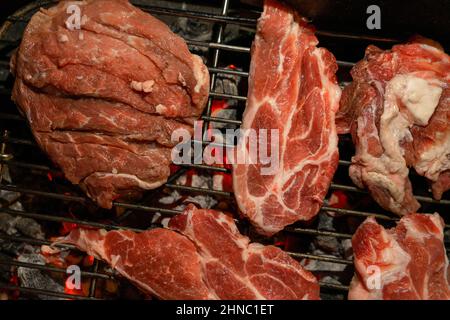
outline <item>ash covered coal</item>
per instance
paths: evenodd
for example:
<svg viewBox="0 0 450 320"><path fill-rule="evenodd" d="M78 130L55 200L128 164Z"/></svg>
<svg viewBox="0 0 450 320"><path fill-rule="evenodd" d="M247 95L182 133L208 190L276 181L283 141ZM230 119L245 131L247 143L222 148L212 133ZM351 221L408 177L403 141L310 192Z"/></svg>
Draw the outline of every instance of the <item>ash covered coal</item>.
<svg viewBox="0 0 450 320"><path fill-rule="evenodd" d="M41 240L45 239L45 235L40 224L34 219L9 214L7 210L0 210L0 232L6 233L8 235L22 235ZM10 209L16 211L23 211L23 207L20 201L21 193L5 190L0 190L0 209ZM11 183L12 181L7 166L2 171L2 175L1 180Z"/></svg>
<svg viewBox="0 0 450 320"><path fill-rule="evenodd" d="M45 239L45 235L42 229L41 225L34 220L33 219L16 216L16 217L6 213L0 213L0 230L9 235L16 235L20 234L36 239Z"/></svg>
<svg viewBox="0 0 450 320"><path fill-rule="evenodd" d="M64 286L58 283L43 271L33 268L19 267L17 270L17 274L22 287L44 290L60 293L64 293ZM45 259L41 254L37 253L26 253L18 256L18 261L28 263L43 265L45 265ZM44 294L39 294L36 296L40 299L59 299L52 296L42 295Z"/></svg>

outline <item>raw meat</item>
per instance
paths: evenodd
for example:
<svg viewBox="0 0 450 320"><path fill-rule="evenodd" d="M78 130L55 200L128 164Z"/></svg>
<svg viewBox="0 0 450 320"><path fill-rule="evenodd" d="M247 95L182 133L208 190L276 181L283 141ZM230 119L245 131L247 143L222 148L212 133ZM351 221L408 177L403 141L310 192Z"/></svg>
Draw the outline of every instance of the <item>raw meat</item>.
<svg viewBox="0 0 450 320"><path fill-rule="evenodd" d="M292 300L301 299L319 299L319 286L315 277L309 272L303 269L299 263L277 247L271 246L265 246L258 243L250 243L249 238L240 234L232 218L220 212L212 210L197 209L191 205L186 209L184 213L171 219L169 223L169 227L182 233L194 243L198 250L203 272L203 279L212 292L220 299L288 299Z"/></svg>
<svg viewBox="0 0 450 320"><path fill-rule="evenodd" d="M352 69L353 83L344 89L340 111L337 117L338 132L343 133L351 132L356 149L349 172L354 183L361 188L367 187L375 200L384 208L400 215L415 212L420 206L414 197L408 176L409 172L408 167L414 167L417 173L431 180L433 193L435 199L441 199L443 192L450 189L450 57L441 50L426 44L413 43L394 46L390 51L383 51L373 46L367 48L365 58Z"/></svg>
<svg viewBox="0 0 450 320"><path fill-rule="evenodd" d="M311 220L319 211L338 163L337 135L335 125L335 113L338 109L341 92L335 77L337 66L334 56L324 48L317 48L318 41L304 19L287 7L273 0L266 0L264 11L258 22L256 38L253 44L249 83L248 101L243 117L242 129L256 129L258 134L263 129L277 129L279 133L279 143L271 144L268 138L268 150L279 147L279 167L274 174L264 174L261 169L267 166L260 163L254 164L235 164L233 168L233 181L236 198L240 209L251 221L261 234L272 235L298 220ZM248 154L248 144L240 143L237 150L237 154Z"/></svg>
<svg viewBox="0 0 450 320"><path fill-rule="evenodd" d="M441 217L437 213L433 214L410 214L402 217L395 228L387 230L377 223L374 218L370 217L360 226L354 235L352 241L356 272L351 284L349 294L349 299L357 299L361 300L370 299L384 300L417 299L431 300L440 299L450 299L450 270L445 248L443 231L444 223Z"/></svg>
<svg viewBox="0 0 450 320"><path fill-rule="evenodd" d="M272 246L265 246L255 243L250 244L249 239L240 234L232 218L222 213L212 210L198 209L190 204L184 213L171 219L168 226L173 230L159 228L136 234L130 231L114 231L79 229L74 230L65 238L57 242L73 244L89 254L106 261L121 274L129 279L144 291L163 299L319 299L319 286L315 277L309 272L304 270L300 264L280 249Z"/></svg>
<svg viewBox="0 0 450 320"><path fill-rule="evenodd" d="M177 129L185 129L192 133L192 123L201 113L206 103L209 89L209 74L200 57L190 54L186 43L176 35L162 22L134 7L125 0L92 0L83 2L63 1L49 9L43 9L33 16L25 31L21 45L11 62L12 70L16 77L13 93L13 99L27 117L38 144L62 170L70 181L81 186L101 207L110 208L114 199L136 198L143 190L156 188L165 182L170 173L171 149L177 142L171 141L171 133ZM76 5L80 10L80 29L70 26L74 14L67 13L70 5Z"/></svg>

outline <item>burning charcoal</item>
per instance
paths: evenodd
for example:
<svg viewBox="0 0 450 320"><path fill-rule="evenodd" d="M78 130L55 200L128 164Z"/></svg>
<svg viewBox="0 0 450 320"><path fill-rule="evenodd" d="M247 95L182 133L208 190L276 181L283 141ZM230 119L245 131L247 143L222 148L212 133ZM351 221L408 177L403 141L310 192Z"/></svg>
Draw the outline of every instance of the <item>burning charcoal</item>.
<svg viewBox="0 0 450 320"><path fill-rule="evenodd" d="M39 224L34 220L29 218L17 217L15 219L15 228L25 235L36 239L45 239L45 235L41 228L40 224Z"/></svg>
<svg viewBox="0 0 450 320"><path fill-rule="evenodd" d="M156 212L152 217L151 223L154 225L163 226L161 227L167 228L170 218L171 217L164 217L158 212ZM185 207L182 205L178 206L181 207ZM177 210L177 207L173 209ZM180 211L182 210L181 208Z"/></svg>
<svg viewBox="0 0 450 320"><path fill-rule="evenodd" d="M213 27L212 23L206 23L198 20L185 18L186 17L180 17L171 25L171 29L176 33L186 39L197 41L209 41L212 39ZM203 47L192 46L196 51L201 50L207 50L207 48Z"/></svg>
<svg viewBox="0 0 450 320"><path fill-rule="evenodd" d="M195 204L200 207L204 209L210 209L214 207L218 202L216 199L208 195L199 195L197 196L193 196L195 197L189 196L185 201L185 202L189 202Z"/></svg>
<svg viewBox="0 0 450 320"><path fill-rule="evenodd" d="M353 256L352 245L351 239L343 239L341 243L343 250L343 257L346 259L352 259Z"/></svg>
<svg viewBox="0 0 450 320"><path fill-rule="evenodd" d="M35 247L31 245L21 242L4 240L0 239L0 251L3 251L4 253L16 256L20 254L21 253L33 253L38 251L38 248Z"/></svg>
<svg viewBox="0 0 450 320"><path fill-rule="evenodd" d="M318 216L319 219L318 226L319 229L324 229L330 231L335 231L334 225L333 224L334 220L333 217L324 212L320 212Z"/></svg>
<svg viewBox="0 0 450 320"><path fill-rule="evenodd" d="M178 191L177 190L173 190L170 195L163 197L162 196L159 200L159 203L167 205L173 204L182 198L182 197Z"/></svg>
<svg viewBox="0 0 450 320"><path fill-rule="evenodd" d="M19 232L27 236L37 239L45 239L45 235L40 226L35 220L28 218L18 217L14 217L11 215L4 213L0 213L0 230L4 232L9 235L13 235Z"/></svg>
<svg viewBox="0 0 450 320"><path fill-rule="evenodd" d="M339 263L324 261L318 260L314 260L310 259L312 260L307 260L307 263L305 263L305 268L310 271L340 272L345 270L346 265ZM315 250L312 254L325 257L330 257L335 258L335 256L329 255L328 255L324 252L319 250Z"/></svg>
<svg viewBox="0 0 450 320"><path fill-rule="evenodd" d="M238 94L238 91L239 77L238 77L234 75L224 74L219 77L218 78L215 83L215 91L219 93L229 94L236 95Z"/></svg>
<svg viewBox="0 0 450 320"><path fill-rule="evenodd" d="M22 267L19 267L17 271L21 286L31 288L51 291L55 292L64 293L64 287L53 280L52 278L45 274L40 270ZM18 261L22 262L38 264L45 265L45 259L39 254L23 254L18 257ZM44 295L37 295L41 299L54 299L56 298Z"/></svg>
<svg viewBox="0 0 450 320"><path fill-rule="evenodd" d="M321 298L324 300L343 300L345 299L345 295L343 294L335 294L337 293L330 294L325 292L321 292ZM330 276L326 276L321 279L322 284L323 283L335 285L343 285L339 281L334 278Z"/></svg>
<svg viewBox="0 0 450 320"><path fill-rule="evenodd" d="M235 109L222 109L216 112L215 112L213 116L215 117L227 119L234 120L237 118L237 110ZM227 124L216 122L214 122L210 124L212 124L214 128L222 128L227 127Z"/></svg>
<svg viewBox="0 0 450 320"><path fill-rule="evenodd" d="M5 206L8 207L12 204L13 204L19 199L20 195L20 193L9 191L1 190L0 193L0 206L3 207Z"/></svg>
<svg viewBox="0 0 450 320"><path fill-rule="evenodd" d="M339 253L341 246L338 239L336 237L326 236L318 236L316 239L316 243L317 247L329 253L336 255ZM335 229L333 225L333 217L329 216L327 213L321 212L319 216L318 228L321 230L334 231Z"/></svg>
<svg viewBox="0 0 450 320"><path fill-rule="evenodd" d="M335 237L327 236L318 236L316 240L316 242L317 246L327 252L334 254L338 254L339 252L340 246L339 242Z"/></svg>
<svg viewBox="0 0 450 320"><path fill-rule="evenodd" d="M212 186L212 180L211 176L207 175L203 175L196 174L192 175L191 185L192 187L201 188L206 188L210 189Z"/></svg>
<svg viewBox="0 0 450 320"><path fill-rule="evenodd" d="M11 215L4 213L0 213L0 230L9 235L12 235L16 233L17 231L14 227L12 221L13 221L13 217Z"/></svg>

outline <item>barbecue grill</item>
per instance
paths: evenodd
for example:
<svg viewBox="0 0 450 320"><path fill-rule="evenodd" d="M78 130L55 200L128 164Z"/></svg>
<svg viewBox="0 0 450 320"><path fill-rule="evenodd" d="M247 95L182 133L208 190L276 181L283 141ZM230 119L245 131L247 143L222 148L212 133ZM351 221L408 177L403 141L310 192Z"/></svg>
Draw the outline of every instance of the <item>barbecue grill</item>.
<svg viewBox="0 0 450 320"><path fill-rule="evenodd" d="M237 211L232 192L228 190L194 186L180 183L180 178L194 170L204 176L220 173L226 175L230 173L230 168L198 164L180 166L172 175L163 187L146 193L142 200L131 203L116 201L112 210L98 209L78 188L65 181L60 172L39 149L24 118L10 100L13 79L9 72L9 61L12 51L19 45L22 32L30 18L39 8L51 6L56 1L34 1L7 17L0 31L0 163L2 170L0 190L16 194L13 200L2 199L0 211L13 217L29 218L39 222L46 233L46 239L39 239L19 234L9 234L0 230L0 243L22 244L34 246L50 245L50 236L58 235L58 227L74 225L96 228L141 230L157 226L161 219L152 219L156 216L168 217L180 213L179 209L160 204L157 199L175 189L182 195L207 195L216 199L219 204L225 204L226 210ZM206 40L191 39L183 34L190 48L203 57L211 75L211 92L207 106L201 118L204 122L204 141L193 141L207 146L207 127L217 124L238 127L246 99L246 86L250 57L250 47L260 9L234 0L212 1L196 3L172 1L149 1L132 1L135 5L169 23L181 18L193 23L197 22L212 28L211 37ZM239 223L241 231L256 240L281 246L292 256L311 268L318 262L337 267L338 272L343 274L339 281L333 281L334 270L312 270L320 279L322 298L342 299L346 297L349 283L353 272L353 262L349 253L334 254L329 252L316 250L318 238L340 242L351 237L358 224L369 216L375 216L380 223L391 227L398 218L380 208L369 199L368 193L353 186L348 176L348 168L353 150L350 136L341 136L339 144L341 161L321 212L334 221L331 227L316 221L308 224L300 223L289 227L272 239L259 238L244 220ZM98 260L91 261L82 271L84 290L79 292L52 290L28 286L17 280L16 271L20 268L42 272L56 278L66 276L66 268L46 264L20 261L12 254L1 254L0 259L0 270L10 270L9 279L0 278L0 293L5 292L10 297L29 298L48 297L68 299L92 299L109 298L100 292L99 283L106 280L110 283L125 282ZM350 80L349 71L357 59L363 57L365 47L370 43L387 48L400 41L392 38L359 35L325 30L319 28L317 34L320 44L336 54L339 66L338 77L343 87ZM446 247L448 252L450 245L448 240L450 199L447 192L440 202L432 199L424 179L411 172L411 178L417 199L422 203L421 212L439 212L446 221ZM234 101L237 116L224 117L215 115L213 111L215 101ZM231 93L218 89L217 83L228 76L241 81L237 93ZM335 204L329 201L331 193L336 192L345 195L345 203ZM230 29L245 33L229 37ZM20 209L13 205L18 202L22 203ZM71 245L60 246L75 250ZM8 172L11 179L5 178Z"/></svg>

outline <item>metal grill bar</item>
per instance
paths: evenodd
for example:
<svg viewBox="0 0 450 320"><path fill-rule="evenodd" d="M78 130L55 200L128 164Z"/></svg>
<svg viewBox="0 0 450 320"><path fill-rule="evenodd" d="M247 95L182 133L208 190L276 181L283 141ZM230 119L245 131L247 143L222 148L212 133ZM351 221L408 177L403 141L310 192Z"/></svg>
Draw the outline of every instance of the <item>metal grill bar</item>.
<svg viewBox="0 0 450 320"><path fill-rule="evenodd" d="M23 194L27 194L34 195L56 199L67 201L72 201L82 203L86 203L90 201L90 200L84 197L78 196L74 196L43 191L26 188L19 187L12 185L8 185L0 184L0 190L4 190L18 192ZM178 215L181 211L141 205L128 203L113 202L114 207L119 207L136 210L143 211L153 212L157 212L168 215Z"/></svg>
<svg viewBox="0 0 450 320"><path fill-rule="evenodd" d="M294 252L289 252L285 252L294 258L299 259L307 258L308 259L329 262L333 262L343 264L352 264L352 261L343 259L336 258L328 256L324 256L311 254L306 254ZM3 239L16 242L27 243L34 245L50 245L53 243L49 241L28 238L11 236L0 234L0 239ZM28 267L37 266L38 269L49 271L55 271L52 269L63 270L65 273L65 269L57 268L44 265L27 263L26 264L18 261L12 260L6 260L0 259L0 264L9 265L14 265ZM98 271L90 272L86 271L86 276L101 278L106 279L114 279L114 274L102 273L96 272ZM53 246L59 247L65 249L69 249L78 250L74 246L65 244L54 244Z"/></svg>
<svg viewBox="0 0 450 320"><path fill-rule="evenodd" d="M89 295L87 295L91 298L94 298L95 296L97 285L97 278L92 276L91 281L89 288ZM99 267L99 262L97 259L94 261L93 272L97 272Z"/></svg>
<svg viewBox="0 0 450 320"><path fill-rule="evenodd" d="M322 261L327 262L331 262L341 264L352 265L354 261L350 260L340 259L335 257L325 256L318 256L310 254L299 253L295 252L287 252L290 256L300 259L304 259L302 258L308 259Z"/></svg>
<svg viewBox="0 0 450 320"><path fill-rule="evenodd" d="M346 191L365 194L369 194L367 190L360 189L354 186L350 186L332 183L330 186L331 189L341 190ZM450 200L443 199L439 200L436 200L430 197L415 195L413 196L419 201L428 203L446 205L450 205Z"/></svg>
<svg viewBox="0 0 450 320"><path fill-rule="evenodd" d="M54 244L50 241L31 238L25 237L16 236L12 236L0 233L0 239L7 240L12 242L16 242L25 243L38 246L47 245L52 245L52 246L61 248L66 249L71 249L76 250L76 247L73 246L68 244Z"/></svg>
<svg viewBox="0 0 450 320"><path fill-rule="evenodd" d="M68 271L64 268L59 268L51 266L32 263L21 262L16 260L8 260L0 259L0 265L5 265L10 266L30 268L45 271L61 273L65 273ZM81 270L80 274L84 277L98 278L107 280L109 279L113 280L114 276L111 274L102 273L86 271Z"/></svg>
<svg viewBox="0 0 450 320"><path fill-rule="evenodd" d="M349 288L349 286L342 285L330 283L325 282L321 281L319 281L320 287L323 288L336 290L341 291L348 292Z"/></svg>
<svg viewBox="0 0 450 320"><path fill-rule="evenodd" d="M317 236L328 236L338 238L349 239L353 238L351 234L340 233L336 232L319 230L313 229L302 228L294 227L288 227L284 229L284 231L294 233L305 234Z"/></svg>
<svg viewBox="0 0 450 320"><path fill-rule="evenodd" d="M24 190L22 192L62 199L62 200L84 202L89 201L89 199L78 196L69 196L45 192L43 193L37 190L24 189L13 185L4 185L0 184L0 190L2 189L12 191L19 189ZM187 191L198 192L206 194L217 195L227 197L232 197L231 193L218 190L190 187L169 183L165 184L165 186L170 188ZM0 160L0 163L32 169L46 171L61 173L58 169L53 169L47 166L31 164L21 162ZM332 183L329 188L333 189L364 194L368 194L367 190L360 189L354 186L345 185ZM445 199L437 200L430 197L415 195L416 199L421 202L443 205L450 205L450 200ZM187 164L183 167L192 168L222 172L230 172L227 168L204 165ZM157 208L149 209L144 206L141 206L141 210L158 212ZM346 166L350 164L350 162L345 160L340 160L338 164ZM118 202L114 204L123 207L132 206L132 204L126 204ZM356 211L346 210L352 212L356 215L365 216L361 211ZM330 208L329 211L333 211L334 208ZM6 141L10 142L11 138Z"/></svg>
<svg viewBox="0 0 450 320"><path fill-rule="evenodd" d="M143 229L129 227L123 226L119 226L112 224L99 223L95 222L82 220L78 219L63 217L59 216L49 215L24 211L20 211L7 208L0 208L0 212L6 213L11 215L18 216L35 219L36 220L40 220L56 222L60 222L73 223L82 226L110 230L128 230L136 232L142 231Z"/></svg>

